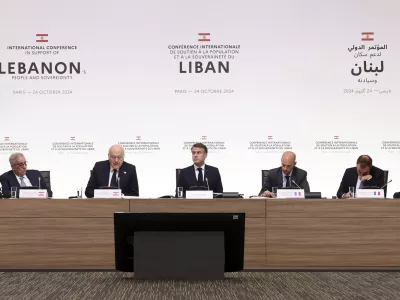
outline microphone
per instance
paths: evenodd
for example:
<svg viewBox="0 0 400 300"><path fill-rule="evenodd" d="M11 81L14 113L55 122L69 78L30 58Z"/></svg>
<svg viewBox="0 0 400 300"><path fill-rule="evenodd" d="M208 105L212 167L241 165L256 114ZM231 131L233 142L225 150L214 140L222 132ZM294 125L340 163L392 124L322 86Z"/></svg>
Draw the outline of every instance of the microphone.
<svg viewBox="0 0 400 300"><path fill-rule="evenodd" d="M40 190L41 186L40 182L41 178L39 177L38 176L39 188Z"/></svg>
<svg viewBox="0 0 400 300"><path fill-rule="evenodd" d="M207 184L207 190L211 190L209 188L208 178L206 177L205 177L205 180Z"/></svg>
<svg viewBox="0 0 400 300"><path fill-rule="evenodd" d="M293 180L290 181L295 184L300 190L302 188Z"/></svg>
<svg viewBox="0 0 400 300"><path fill-rule="evenodd" d="M120 178L118 175L117 180L117 184L119 190L120 188Z"/></svg>
<svg viewBox="0 0 400 300"><path fill-rule="evenodd" d="M393 181L391 180L389 181L380 188L381 189L382 189L390 183Z"/></svg>

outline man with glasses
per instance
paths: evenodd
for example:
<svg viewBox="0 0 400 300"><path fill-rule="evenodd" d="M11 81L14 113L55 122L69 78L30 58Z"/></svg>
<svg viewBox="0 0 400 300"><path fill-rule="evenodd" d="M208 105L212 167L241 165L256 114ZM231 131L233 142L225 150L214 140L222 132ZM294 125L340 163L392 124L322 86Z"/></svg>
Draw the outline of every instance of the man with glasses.
<svg viewBox="0 0 400 300"><path fill-rule="evenodd" d="M13 153L9 158L9 160L12 170L5 173L0 176L0 181L2 186L3 194L5 198L11 198L11 188L16 186L17 190L17 198L19 195L19 191L21 187L36 187L40 189L46 189L48 192L48 197L52 197L52 192L47 186L41 174L38 170L27 170L27 162L24 155L21 153Z"/></svg>
<svg viewBox="0 0 400 300"><path fill-rule="evenodd" d="M94 190L99 188L110 187L120 188L123 195L128 196L139 196L139 191L137 175L135 166L124 161L124 148L119 145L114 145L110 147L108 154L108 160L97 162L96 163L91 173L91 176L87 185L85 192L86 197L90 198L94 197Z"/></svg>

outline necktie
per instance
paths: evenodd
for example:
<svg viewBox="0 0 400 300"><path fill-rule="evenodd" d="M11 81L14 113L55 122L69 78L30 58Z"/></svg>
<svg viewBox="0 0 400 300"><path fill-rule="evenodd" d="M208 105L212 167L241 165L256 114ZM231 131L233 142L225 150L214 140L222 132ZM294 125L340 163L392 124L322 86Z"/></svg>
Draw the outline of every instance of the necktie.
<svg viewBox="0 0 400 300"><path fill-rule="evenodd" d="M110 186L117 187L117 183L116 178L117 170L115 169L114 168L112 177L111 179Z"/></svg>
<svg viewBox="0 0 400 300"><path fill-rule="evenodd" d="M359 187L359 189L362 189L364 187L364 183L365 182L361 181Z"/></svg>
<svg viewBox="0 0 400 300"><path fill-rule="evenodd" d="M20 177L21 182L20 186L22 187L26 187L26 183L24 181L24 177Z"/></svg>
<svg viewBox="0 0 400 300"><path fill-rule="evenodd" d="M203 175L202 168L197 168L198 172L198 186L204 186Z"/></svg>
<svg viewBox="0 0 400 300"><path fill-rule="evenodd" d="M287 175L285 176L286 180L286 186L284 187L290 187L291 185L290 180L290 176Z"/></svg>

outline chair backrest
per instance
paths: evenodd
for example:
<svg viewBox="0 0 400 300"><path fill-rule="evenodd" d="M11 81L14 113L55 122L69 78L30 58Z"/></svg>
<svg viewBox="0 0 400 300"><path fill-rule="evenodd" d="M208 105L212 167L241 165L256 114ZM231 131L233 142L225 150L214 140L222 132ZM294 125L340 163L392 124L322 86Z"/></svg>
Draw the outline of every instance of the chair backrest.
<svg viewBox="0 0 400 300"><path fill-rule="evenodd" d="M177 167L176 172L176 187L178 184L179 176L182 169L178 169Z"/></svg>
<svg viewBox="0 0 400 300"><path fill-rule="evenodd" d="M41 174L49 190L51 190L51 186L50 171L40 171Z"/></svg>
<svg viewBox="0 0 400 300"><path fill-rule="evenodd" d="M389 171L387 170L385 170L383 171L384 175L384 183L386 186L384 188L384 194L386 198L387 192L387 185L386 185L388 182L388 175Z"/></svg>
<svg viewBox="0 0 400 300"><path fill-rule="evenodd" d="M266 178L267 178L269 171L270 170L262 170L262 184L261 188L263 188L266 182Z"/></svg>

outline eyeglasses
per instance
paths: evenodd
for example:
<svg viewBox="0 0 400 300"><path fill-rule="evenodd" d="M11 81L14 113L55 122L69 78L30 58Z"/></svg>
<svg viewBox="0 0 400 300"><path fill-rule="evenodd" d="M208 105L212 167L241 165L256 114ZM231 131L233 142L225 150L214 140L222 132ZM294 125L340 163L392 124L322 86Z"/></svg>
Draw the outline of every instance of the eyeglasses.
<svg viewBox="0 0 400 300"><path fill-rule="evenodd" d="M28 161L27 163L27 161L23 162L14 164L14 166L23 167L23 166L27 166Z"/></svg>
<svg viewBox="0 0 400 300"><path fill-rule="evenodd" d="M122 156L114 156L110 155L110 158L113 160L123 160L124 157Z"/></svg>

